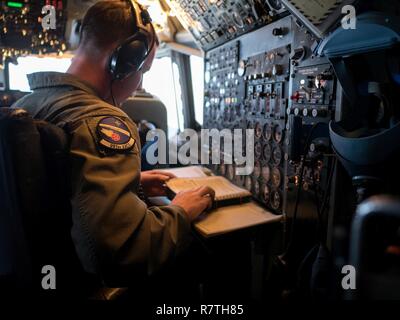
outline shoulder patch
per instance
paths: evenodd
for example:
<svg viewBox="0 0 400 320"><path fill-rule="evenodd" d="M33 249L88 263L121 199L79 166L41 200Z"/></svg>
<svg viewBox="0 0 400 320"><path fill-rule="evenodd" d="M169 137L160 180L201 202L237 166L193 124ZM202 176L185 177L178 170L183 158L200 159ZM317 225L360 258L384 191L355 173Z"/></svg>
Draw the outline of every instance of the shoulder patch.
<svg viewBox="0 0 400 320"><path fill-rule="evenodd" d="M122 151L131 149L135 145L135 140L130 132L128 127L124 121L116 117L103 117L98 123L96 128L99 139L99 143L100 145L109 149Z"/></svg>

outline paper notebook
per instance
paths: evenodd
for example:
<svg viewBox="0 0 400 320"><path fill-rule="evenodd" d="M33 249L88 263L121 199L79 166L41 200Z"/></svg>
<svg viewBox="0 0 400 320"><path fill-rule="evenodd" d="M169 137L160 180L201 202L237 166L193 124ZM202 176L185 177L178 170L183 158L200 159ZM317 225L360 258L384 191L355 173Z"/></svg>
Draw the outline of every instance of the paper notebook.
<svg viewBox="0 0 400 320"><path fill-rule="evenodd" d="M215 191L215 202L218 207L237 203L241 203L249 201L251 197L251 193L247 190L239 187L233 184L225 178L220 176L209 176L211 177L187 178L176 178L169 180L166 184L168 188L172 191L172 196L180 192L204 186L207 186L211 188Z"/></svg>
<svg viewBox="0 0 400 320"><path fill-rule="evenodd" d="M273 214L252 201L239 204L236 203L250 198L250 192L234 185L224 178L216 176L208 176L211 174L208 169L200 166L189 166L186 167L162 169L175 174L179 179L171 179L166 185L170 184L172 188L176 187L176 191L183 189L191 188L203 185L207 185L215 189L219 197L239 197L231 200L219 201L217 207L210 212L203 213L194 223L194 227L202 236L207 238L260 225L275 223L282 221L282 216ZM164 200L156 205L167 205L169 202L165 197ZM217 178L217 180L209 180L212 178ZM170 194L170 198L174 197ZM244 195L244 198L239 198Z"/></svg>

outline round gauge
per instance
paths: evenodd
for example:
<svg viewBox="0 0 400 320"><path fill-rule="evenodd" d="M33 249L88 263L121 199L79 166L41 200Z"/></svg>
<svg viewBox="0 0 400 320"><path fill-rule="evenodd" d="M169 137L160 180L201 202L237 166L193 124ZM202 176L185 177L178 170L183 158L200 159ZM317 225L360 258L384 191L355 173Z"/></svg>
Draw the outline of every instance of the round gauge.
<svg viewBox="0 0 400 320"><path fill-rule="evenodd" d="M258 121L255 126L255 135L257 138L261 138L263 133L263 130L261 125Z"/></svg>
<svg viewBox="0 0 400 320"><path fill-rule="evenodd" d="M265 182L269 182L270 178L270 167L267 165L262 168L262 176L265 181Z"/></svg>
<svg viewBox="0 0 400 320"><path fill-rule="evenodd" d="M260 142L256 142L255 145L255 150L254 148L255 156L258 160L261 156L262 152L262 146Z"/></svg>
<svg viewBox="0 0 400 320"><path fill-rule="evenodd" d="M263 149L263 156L264 160L266 160L268 162L270 160L272 152L272 149L270 145L268 144L266 144Z"/></svg>
<svg viewBox="0 0 400 320"><path fill-rule="evenodd" d="M245 188L249 191L253 190L252 189L252 179L248 176L247 178L246 176L245 183Z"/></svg>
<svg viewBox="0 0 400 320"><path fill-rule="evenodd" d="M283 136L283 132L282 128L278 125L276 125L274 129L274 140L278 143L280 143L282 140Z"/></svg>
<svg viewBox="0 0 400 320"><path fill-rule="evenodd" d="M259 178L261 174L261 166L259 162L257 162L259 161L255 162L253 174L255 178Z"/></svg>
<svg viewBox="0 0 400 320"><path fill-rule="evenodd" d="M272 135L272 130L271 125L267 123L264 127L264 137L268 142L271 139Z"/></svg>
<svg viewBox="0 0 400 320"><path fill-rule="evenodd" d="M281 0L267 0L268 5L273 9L277 11L281 10L283 7L282 2L281 4Z"/></svg>
<svg viewBox="0 0 400 320"><path fill-rule="evenodd" d="M264 185L262 192L263 192L262 195L263 199L265 203L268 203L270 198L270 191L268 186L266 185Z"/></svg>
<svg viewBox="0 0 400 320"><path fill-rule="evenodd" d="M279 169L277 168L273 168L271 176L271 180L273 185L278 188L281 184L281 174Z"/></svg>
<svg viewBox="0 0 400 320"><path fill-rule="evenodd" d="M278 147L274 148L272 156L273 158L274 163L277 165L279 165L281 163L282 159L282 152L280 148L281 147Z"/></svg>
<svg viewBox="0 0 400 320"><path fill-rule="evenodd" d="M239 63L239 64L237 72L240 77L243 77L245 75L246 69L246 64L244 60L240 60Z"/></svg>
<svg viewBox="0 0 400 320"><path fill-rule="evenodd" d="M232 165L228 165L227 168L227 178L231 180L235 179L234 178L234 169Z"/></svg>
<svg viewBox="0 0 400 320"><path fill-rule="evenodd" d="M260 193L260 185L258 181L256 181L254 185L254 194L258 196Z"/></svg>
<svg viewBox="0 0 400 320"><path fill-rule="evenodd" d="M274 210L278 210L281 206L281 196L279 192L280 191L274 191L271 193L270 202L271 206Z"/></svg>

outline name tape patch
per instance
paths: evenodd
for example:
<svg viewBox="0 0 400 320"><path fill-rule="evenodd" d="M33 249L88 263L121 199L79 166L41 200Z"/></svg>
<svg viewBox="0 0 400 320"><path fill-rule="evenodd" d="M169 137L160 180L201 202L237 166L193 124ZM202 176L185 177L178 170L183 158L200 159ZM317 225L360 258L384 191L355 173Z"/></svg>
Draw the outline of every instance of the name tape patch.
<svg viewBox="0 0 400 320"><path fill-rule="evenodd" d="M135 140L130 132L128 127L121 119L114 117L107 117L100 120L97 125L97 131L99 138L99 144L107 148L114 150L128 150L132 148L135 144Z"/></svg>

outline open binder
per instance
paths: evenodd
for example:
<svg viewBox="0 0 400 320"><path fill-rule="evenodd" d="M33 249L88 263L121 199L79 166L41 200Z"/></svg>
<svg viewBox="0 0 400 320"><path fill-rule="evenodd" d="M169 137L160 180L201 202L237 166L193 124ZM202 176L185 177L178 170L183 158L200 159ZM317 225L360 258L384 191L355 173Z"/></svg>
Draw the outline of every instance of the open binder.
<svg viewBox="0 0 400 320"><path fill-rule="evenodd" d="M204 186L207 186L211 188L215 191L215 207L222 207L224 206L249 202L251 198L251 193L247 190L239 187L233 184L225 178L220 176L211 176L209 177L181 178L176 178L169 180L166 184L171 192L171 197L180 192Z"/></svg>
<svg viewBox="0 0 400 320"><path fill-rule="evenodd" d="M188 167L169 169L164 170L175 174L180 179L172 179L166 183L172 193L179 192L179 190L196 187L205 184L215 189L218 197L218 203L219 207L214 209L210 212L203 213L194 223L194 227L203 237L207 238L259 225L281 222L283 218L281 215L276 215L268 211L250 199L251 193L244 189L237 187L224 178L219 176L207 176L207 171L203 168L199 166ZM245 203L237 203L244 200L249 201Z"/></svg>

